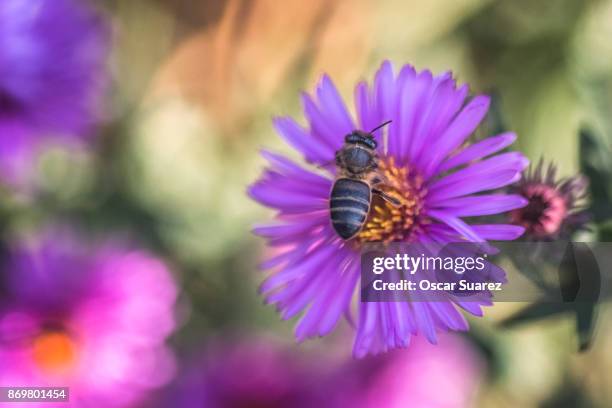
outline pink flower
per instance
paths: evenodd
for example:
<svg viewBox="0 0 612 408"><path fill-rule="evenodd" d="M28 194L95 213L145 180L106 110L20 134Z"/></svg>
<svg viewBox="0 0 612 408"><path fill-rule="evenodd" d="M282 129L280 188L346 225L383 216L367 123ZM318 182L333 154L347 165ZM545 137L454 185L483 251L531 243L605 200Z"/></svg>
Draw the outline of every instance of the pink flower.
<svg viewBox="0 0 612 408"><path fill-rule="evenodd" d="M33 242L21 243L11 250L0 278L6 292L0 306L0 386L46 386L69 387L71 407L89 406L122 407L140 400L149 390L164 384L172 378L174 371L173 356L164 343L175 327L173 308L178 292L169 271L163 263L147 252L128 249L119 245L87 245L70 233L53 231L37 237ZM55 405L44 402L40 407L51 407Z"/></svg>
<svg viewBox="0 0 612 408"><path fill-rule="evenodd" d="M395 350L387 354L360 359L343 358L329 348L307 351L299 351L270 338L249 337L237 342L224 338L223 344L210 345L200 357L190 358L177 380L155 403L155 407L211 408L265 407L270 408L300 407L343 408L393 408L397 407L456 408L471 406L482 374L482 364L475 352L466 341L451 335L443 335L438 346L431 345L424 338L416 338L409 350Z"/></svg>
<svg viewBox="0 0 612 408"><path fill-rule="evenodd" d="M590 213L585 208L588 180L580 174L567 178L556 178L557 170L551 162L546 169L543 160L540 160L536 167L527 172L512 190L516 193L522 195L527 200L528 204L522 208L513 210L510 214L510 220L515 224L526 228L525 238L532 240L543 240L566 239L576 231L584 229L590 218Z"/></svg>
<svg viewBox="0 0 612 408"><path fill-rule="evenodd" d="M482 365L474 351L467 343L459 337L449 335L440 337L438 346L432 345L422 339L415 339L408 350L389 355L384 366L369 379L362 392L350 406L361 408L373 408L377 407L394 408L404 407L419 408L456 408L472 406L482 372Z"/></svg>

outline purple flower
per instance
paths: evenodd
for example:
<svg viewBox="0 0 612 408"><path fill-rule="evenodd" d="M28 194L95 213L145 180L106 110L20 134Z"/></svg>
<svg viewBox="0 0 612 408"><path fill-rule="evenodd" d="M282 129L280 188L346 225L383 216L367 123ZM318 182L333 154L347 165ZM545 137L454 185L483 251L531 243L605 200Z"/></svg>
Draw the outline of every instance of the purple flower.
<svg viewBox="0 0 612 408"><path fill-rule="evenodd" d="M250 197L277 211L274 222L257 226L253 232L267 239L273 254L262 266L273 272L260 288L268 302L276 304L284 320L303 313L295 329L298 340L329 334L343 315L350 317L350 307L360 276L360 247L371 242L430 242L443 243L464 241L513 240L522 235L523 227L503 224L469 224L461 218L497 214L524 206L527 202L521 196L486 192L501 188L517 181L528 162L522 154L514 152L495 154L513 143L515 135L507 132L470 145L467 141L487 112L490 99L484 95L467 99L469 88L465 85L458 88L450 73L434 77L430 71L417 72L408 64L395 74L390 62L384 62L371 85L362 81L355 89L357 120L353 119L330 79L325 75L316 90L316 98L306 94L302 97L308 128L304 128L289 117L275 118L274 124L281 136L301 153L309 164L327 167L330 175L306 169L283 157L264 151L269 167L259 181L249 188ZM368 220L359 234L349 242L340 239L330 224L329 197L335 171L328 166L343 143L344 137L355 129L372 129L389 119L387 143L376 131L381 162L379 168L387 182L386 192L402 203L398 206L374 199ZM427 302L359 303L354 356L408 346L411 336L421 333L433 344L437 340L436 331L467 330L467 322L456 305L477 316L482 315L481 305L491 304L487 302Z"/></svg>
<svg viewBox="0 0 612 408"><path fill-rule="evenodd" d="M526 232L525 237L532 240L552 240L562 238L568 239L574 232L584 229L590 218L590 214L584 207L588 184L587 179L581 175L560 179L556 178L556 168L551 162L546 169L542 158L534 169L524 174L521 180L512 190L525 197L528 202L527 206L512 211L509 215L512 222L525 228Z"/></svg>
<svg viewBox="0 0 612 408"><path fill-rule="evenodd" d="M333 396L333 407L374 408L381 407L450 408L472 407L483 372L483 363L473 348L463 339L450 335L440 336L439 346L433 346L422 339L416 339L409 350L400 350L370 359L354 360L333 374L332 382L338 391L329 393Z"/></svg>
<svg viewBox="0 0 612 408"><path fill-rule="evenodd" d="M75 0L3 0L0 4L0 155L1 171L5 179L13 180L28 168L28 161L42 141L49 138L74 143L86 138L99 113L99 101L104 82L104 67L107 54L110 29L100 17L83 2Z"/></svg>
<svg viewBox="0 0 612 408"><path fill-rule="evenodd" d="M329 406L322 404L324 393L320 388L322 383L320 375L327 371L318 364L309 362L275 340L270 338L250 338L246 341L237 342L224 339L222 344L210 344L204 355L189 359L183 370L174 383L165 393L158 406L162 407L175 406L183 408L220 408L263 407L267 408Z"/></svg>
<svg viewBox="0 0 612 408"><path fill-rule="evenodd" d="M159 407L175 406L185 408L297 407L353 408L400 407L470 407L482 374L482 364L475 352L464 340L451 336L443 336L437 348L422 340L416 342L410 349L362 360L346 359L329 349L298 352L270 338L246 338L237 343L224 339L223 344L209 345L204 356L189 358L182 372L160 398L155 398Z"/></svg>
<svg viewBox="0 0 612 408"><path fill-rule="evenodd" d="M71 407L96 406L123 407L138 401L150 390L172 379L174 367L173 356L164 343L176 326L172 311L178 291L166 266L147 252L130 249L117 243L107 243L103 245L87 245L75 235L65 231L53 230L23 242L8 251L0 279L0 386L55 386L70 387Z"/></svg>

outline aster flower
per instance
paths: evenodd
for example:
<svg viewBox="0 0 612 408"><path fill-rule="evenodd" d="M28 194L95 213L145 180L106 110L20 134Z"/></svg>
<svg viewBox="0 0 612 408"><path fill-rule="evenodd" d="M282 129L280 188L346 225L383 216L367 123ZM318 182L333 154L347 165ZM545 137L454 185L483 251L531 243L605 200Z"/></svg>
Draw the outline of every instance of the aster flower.
<svg viewBox="0 0 612 408"><path fill-rule="evenodd" d="M546 169L542 158L535 168L525 173L519 183L512 190L526 198L528 203L525 207L513 210L510 214L510 220L517 225L523 226L526 230L525 238L535 240L552 240L560 238L568 238L575 232L584 228L590 218L588 212L584 207L587 190L588 182L583 176L579 175L571 177L558 179L556 175L557 171L553 163L550 163Z"/></svg>
<svg viewBox="0 0 612 408"><path fill-rule="evenodd" d="M410 349L362 360L345 359L331 350L312 350L299 354L274 339L253 337L236 342L224 340L222 344L210 344L203 355L189 359L173 384L157 400L159 407L178 406L182 408L255 407L315 407L338 408L350 406L357 408L390 407L470 407L482 373L482 364L474 350L462 339L449 335L441 338L439 347L435 347L420 338ZM439 393L442 380L445 392ZM322 359L326 364L319 364Z"/></svg>
<svg viewBox="0 0 612 408"><path fill-rule="evenodd" d="M87 137L91 126L97 120L99 99L104 83L104 67L109 41L109 29L103 20L83 2L75 0L3 0L0 4L0 161L3 178L12 181L25 170L32 155L41 142L50 138L67 143L76 143Z"/></svg>
<svg viewBox="0 0 612 408"><path fill-rule="evenodd" d="M329 77L323 76L314 97L305 93L302 98L308 129L288 117L275 118L274 125L281 136L302 154L309 164L326 167L330 174L323 175L313 169L307 169L279 155L264 151L269 167L259 181L249 188L250 197L277 211L274 222L257 226L253 231L268 240L274 254L262 267L273 272L260 288L268 302L276 304L284 320L303 313L295 331L298 340L329 334L343 315L348 315L360 274L360 247L371 242L485 242L489 240L512 240L522 235L523 227L503 224L469 224L461 218L496 214L525 206L525 199L520 196L485 192L504 187L518 181L527 161L521 153L511 152L494 155L515 141L514 133L504 133L470 145L467 141L489 109L489 98L485 96L468 97L468 87L464 85L458 88L450 73L434 76L428 71L417 72L408 64L395 74L390 62L384 62L371 85L361 81L355 90L357 120L352 117ZM355 129L371 129L390 119L387 141L376 133L380 158L379 170L385 175L388 193L401 202L400 207L381 201L373 201L369 218L361 232L351 241L340 240L330 224L329 197L335 170L328 166L347 135ZM356 357L409 345L411 336L421 333L434 344L437 339L436 331L467 330L467 322L456 305L475 315L482 315L481 305L491 304L488 300L480 302L363 302L358 305L357 332L353 350Z"/></svg>
<svg viewBox="0 0 612 408"><path fill-rule="evenodd" d="M8 251L0 279L0 386L70 387L71 407L91 406L124 407L138 401L150 390L170 380L174 370L174 360L164 342L174 329L173 306L178 292L166 266L147 252L129 249L121 244L109 242L103 245L86 245L71 232L54 230L18 244Z"/></svg>

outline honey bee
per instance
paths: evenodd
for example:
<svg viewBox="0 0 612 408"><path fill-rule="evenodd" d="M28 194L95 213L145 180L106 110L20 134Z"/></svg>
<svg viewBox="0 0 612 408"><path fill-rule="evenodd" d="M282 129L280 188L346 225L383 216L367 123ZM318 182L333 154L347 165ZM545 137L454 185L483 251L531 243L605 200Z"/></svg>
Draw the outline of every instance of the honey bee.
<svg viewBox="0 0 612 408"><path fill-rule="evenodd" d="M338 169L337 176L332 187L330 195L330 213L332 225L337 234L344 240L350 240L360 232L366 222L374 193L394 205L400 205L399 201L389 196L383 191L378 188L384 181L378 171L378 165L379 159L377 151L377 143L372 133L392 122L388 121L369 132L356 130L346 136L343 147L335 153L335 162Z"/></svg>

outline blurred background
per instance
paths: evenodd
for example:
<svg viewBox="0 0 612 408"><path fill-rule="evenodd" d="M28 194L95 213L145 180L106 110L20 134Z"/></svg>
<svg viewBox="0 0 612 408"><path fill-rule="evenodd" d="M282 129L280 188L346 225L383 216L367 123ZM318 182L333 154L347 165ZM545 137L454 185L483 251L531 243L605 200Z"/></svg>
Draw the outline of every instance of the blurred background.
<svg viewBox="0 0 612 408"><path fill-rule="evenodd" d="M0 197L4 274L0 348L12 358L19 331L31 330L14 313L41 314L6 276L34 270L54 281L49 271L77 269L65 281L72 282L86 270L106 270L108 262L134 262L125 268L163 269L163 286L146 277L129 284L144 293L153 286L167 295L163 314L157 302L129 306L132 323L169 320L163 333L139 330L137 336L157 339L127 371L121 368L127 354L113 354L112 384L140 390L104 406L266 407L333 406L513 407L612 406L612 329L605 304L601 309L591 349L578 354L573 317L563 315L510 329L502 328L499 323L523 305L500 303L488 309L484 319L472 319L469 334L447 338L437 348L417 341L411 348L355 362L350 355L351 328L343 324L329 337L295 345L291 322L285 322L256 296L263 274L257 270L264 244L250 233L251 224L272 214L247 198L245 190L264 167L258 152L263 146L299 158L271 129L272 115L291 115L303 121L298 92L312 89L322 73L329 73L342 95L350 101L357 80L371 78L383 59L439 73L450 70L475 93L491 93L496 103L482 129L490 135L502 128L517 131L519 148L534 161L543 156L554 161L564 177L581 171L596 175L592 193L604 214L610 211L612 160L612 0L384 0L287 1L257 0L109 0L78 4L93 10L109 25L109 45L104 64L106 83L99 95L99 112L84 147L54 138L38 143L22 178L4 183ZM78 341L48 336L61 332L42 324L33 345L43 354L34 361L54 369L15 377L13 371L37 371L21 360L1 359L0 380L31 377L48 384L69 383L75 390L74 407L101 400L102 390L69 375L65 366L80 357ZM610 239L612 226L601 223L583 239ZM99 295L101 311L116 296ZM63 308L50 319L64 321Z"/></svg>

